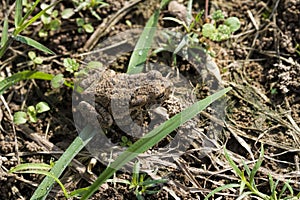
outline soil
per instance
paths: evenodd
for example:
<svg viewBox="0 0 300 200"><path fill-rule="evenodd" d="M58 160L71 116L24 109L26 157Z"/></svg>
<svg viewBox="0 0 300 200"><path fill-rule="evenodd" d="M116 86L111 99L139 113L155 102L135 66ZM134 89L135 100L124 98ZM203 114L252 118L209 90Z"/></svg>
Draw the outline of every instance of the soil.
<svg viewBox="0 0 300 200"><path fill-rule="evenodd" d="M238 179L225 159L223 145L227 148L236 163L242 163L242 159L252 168L254 164L253 160L258 158L262 143L265 150L263 162L256 175L255 181L260 191L270 195L268 174L272 175L274 181L279 180L278 191L288 181L296 195L300 192L300 173L299 169L300 135L300 0L267 0L237 1L211 0L209 6L210 13L220 8L227 16L237 16L241 22L241 28L226 42L209 42L209 46L215 53L214 59L220 70L224 86L233 88L226 96L226 116L224 122L216 119L215 123L223 126L218 135L219 148L206 152L195 144L177 161L158 170L157 178L167 178L167 183L158 185L152 190L160 190L156 193L144 195L145 199L202 199L212 190L227 183L237 183ZM33 174L11 174L7 171L19 163L49 163L58 159L61 154L72 142L78 134L73 121L72 106L72 89L65 86L55 89L51 87L50 82L39 80L19 81L7 90L1 98L0 122L0 199L29 199L44 176ZM127 9L121 9L131 4L124 0L106 0L109 6L93 9L102 18L98 21L88 9L79 11L69 19L62 19L60 15L61 25L58 30L48 32L48 36L44 38L38 37L38 31L44 27L40 21L30 26L23 34L42 43L55 52L56 56L49 56L39 51L35 52L45 60L40 66L33 63L26 54L34 49L18 42L14 42L0 61L1 77L5 78L17 72L25 70L39 70L56 75L62 72L68 81L74 80L74 75L66 71L62 63L64 58L73 57L80 63L85 60L81 53L88 52L92 45L92 38L98 43L103 40L126 30L144 27L147 21L159 4L158 0L138 1ZM87 150L83 150L66 170L61 178L67 190L70 191L90 185L95 178L106 167L98 162L90 174L84 170L92 157ZM120 183L106 183L94 195L92 199L136 199L134 192L128 185ZM38 115L38 122L18 126L13 124L12 116L15 112L23 110L31 105L35 105L41 101L47 102L52 110ZM193 74L193 67L179 58L179 71L192 79L191 82L198 91L200 96L206 96L210 93L205 86L196 83L197 78ZM78 31L75 19L80 17L98 29L100 38L95 39L93 34ZM14 23L12 1L1 1L0 21L2 26L5 12L8 14L10 28ZM237 199L239 189L228 189L218 193L213 199ZM111 64L113 69L124 72L129 56L125 55L117 61L117 65ZM161 18L172 15L165 9L160 15L159 27L179 27L176 23L167 23ZM75 7L72 1L64 1L56 4L55 9L60 13L66 8ZM58 186L55 186L47 199L64 199L63 194ZM199 125L206 130L208 120L212 111L208 109L199 116L204 122ZM204 9L204 1L194 0L193 9L195 13ZM123 180L131 180L131 173L117 172L116 177ZM184 1L185 7L188 1ZM115 18L117 12L119 17Z"/></svg>

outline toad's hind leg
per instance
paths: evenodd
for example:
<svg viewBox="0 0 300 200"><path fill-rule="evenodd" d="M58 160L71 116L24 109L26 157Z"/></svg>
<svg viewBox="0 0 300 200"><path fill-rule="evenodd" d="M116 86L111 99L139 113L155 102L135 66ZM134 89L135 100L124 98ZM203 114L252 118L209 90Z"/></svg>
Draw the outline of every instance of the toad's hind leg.
<svg viewBox="0 0 300 200"><path fill-rule="evenodd" d="M136 122L135 123L131 116L131 111L132 109L130 108L131 94L125 89L119 89L117 93L116 91L112 96L111 101L111 110L112 116L116 125L123 131L127 134L132 136L135 137L141 136L142 128L143 127L139 126Z"/></svg>

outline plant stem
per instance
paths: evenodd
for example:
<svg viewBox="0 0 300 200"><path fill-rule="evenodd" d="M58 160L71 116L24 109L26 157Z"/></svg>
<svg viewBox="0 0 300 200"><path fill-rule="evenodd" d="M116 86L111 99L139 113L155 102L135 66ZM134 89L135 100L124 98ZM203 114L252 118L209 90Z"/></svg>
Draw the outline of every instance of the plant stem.
<svg viewBox="0 0 300 200"><path fill-rule="evenodd" d="M209 20L208 19L208 6L209 0L206 0L205 3L205 21Z"/></svg>
<svg viewBox="0 0 300 200"><path fill-rule="evenodd" d="M12 39L10 36L8 39L0 49L0 60L5 53L8 48L11 44L13 40Z"/></svg>

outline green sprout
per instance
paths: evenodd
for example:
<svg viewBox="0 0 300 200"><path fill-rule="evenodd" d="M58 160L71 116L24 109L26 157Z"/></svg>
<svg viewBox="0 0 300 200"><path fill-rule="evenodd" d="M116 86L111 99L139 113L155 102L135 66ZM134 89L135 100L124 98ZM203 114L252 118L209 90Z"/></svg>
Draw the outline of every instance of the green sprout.
<svg viewBox="0 0 300 200"><path fill-rule="evenodd" d="M50 110L50 108L46 102L40 102L34 106L30 106L28 107L26 112L20 111L16 112L13 117L13 120L16 125L17 123L17 125L26 123L28 120L33 123L35 123L38 121L37 114L39 114Z"/></svg>
<svg viewBox="0 0 300 200"><path fill-rule="evenodd" d="M49 31L54 31L59 29L61 24L61 22L58 17L58 12L57 10L53 10L53 8L50 9L49 9L41 16L41 20L43 24L43 28L39 31L39 36L42 37L47 37ZM50 6L44 3L42 4L41 5L41 9L44 9Z"/></svg>
<svg viewBox="0 0 300 200"><path fill-rule="evenodd" d="M236 31L240 28L240 22L238 18L236 17L230 17L226 19L225 18L221 10L216 10L212 15L213 23L208 23L204 24L202 28L202 32L203 36L210 39L210 40L218 42L223 41L229 39L232 33Z"/></svg>
<svg viewBox="0 0 300 200"><path fill-rule="evenodd" d="M41 57L37 56L35 52L33 51L29 51L28 54L29 58L33 61L34 64L42 64L43 63L43 59Z"/></svg>
<svg viewBox="0 0 300 200"><path fill-rule="evenodd" d="M121 139L120 145L124 147L129 146L133 145L132 144L132 140L131 142L126 136L122 136Z"/></svg>
<svg viewBox="0 0 300 200"><path fill-rule="evenodd" d="M209 38L210 40L220 42L229 39L233 32L234 32L240 28L240 22L238 18L234 17L230 17L226 19L222 11L220 10L215 11L212 15L213 23L204 23L202 19L205 10L199 12L193 20L192 18L192 9L191 11L192 0L188 3L186 20L181 19L181 20L174 17L166 17L162 19L176 22L184 28L185 32L180 42L176 44L169 38L174 38L174 36L170 36L166 33L168 44L163 44L154 52L157 53L163 51L169 51L174 49L172 58L173 62L172 64L176 66L176 54L181 51L186 57L184 58L188 59L188 52L192 53L196 58L197 54L190 52L191 49L196 48L201 48L210 55L214 55L214 53L204 41L203 38ZM187 20L191 18L192 20Z"/></svg>
<svg viewBox="0 0 300 200"><path fill-rule="evenodd" d="M288 182L284 182L283 188L278 188L279 181L278 179L275 183L271 174L268 174L269 183L271 194L265 194L260 191L259 190L255 182L255 176L262 164L264 157L264 149L262 144L261 149L259 157L251 170L249 166L243 161L242 162L244 170L240 170L237 164L233 161L228 152L224 147L224 150L226 159L229 163L235 173L240 179L239 183L230 183L222 186L215 189L206 196L204 200L207 200L216 193L225 189L234 188L239 188L239 199L243 199L252 195L253 195L261 199L268 200L288 200L286 199L292 200L296 200L300 198L300 192L296 195L293 189ZM287 191L291 194L287 196ZM278 195L278 191L280 191Z"/></svg>
<svg viewBox="0 0 300 200"><path fill-rule="evenodd" d="M70 71L68 72L73 73L77 71L78 71L79 67L79 64L75 59L71 58L66 58L63 60L63 64L66 69L66 71Z"/></svg>
<svg viewBox="0 0 300 200"><path fill-rule="evenodd" d="M153 189L159 184L167 182L167 180L165 179L152 180L150 177L146 178L146 174L141 174L140 171L140 164L138 161L134 164L133 171L132 180L131 180L129 188L133 190L138 200L144 200L144 199L143 195L148 194L154 194L159 192L159 190L158 190Z"/></svg>
<svg viewBox="0 0 300 200"><path fill-rule="evenodd" d="M212 19L216 21L221 20L223 20L225 17L222 11L220 10L216 10L212 15Z"/></svg>
<svg viewBox="0 0 300 200"><path fill-rule="evenodd" d="M62 86L65 82L64 75L62 74L58 74L54 76L51 80L51 86L54 88L58 88Z"/></svg>
<svg viewBox="0 0 300 200"><path fill-rule="evenodd" d="M91 23L85 23L84 19L80 18L77 18L76 21L77 25L79 28L78 27L78 32L81 33L84 31L88 33L90 33L94 32L94 28Z"/></svg>
<svg viewBox="0 0 300 200"><path fill-rule="evenodd" d="M82 10L85 11L85 10L89 10L92 15L98 19L96 20L101 20L101 18L97 13L95 10L109 5L102 0L72 0L72 1L74 4L75 9L73 8L66 8L62 13L62 17L63 19L67 19L74 15L76 13Z"/></svg>
<svg viewBox="0 0 300 200"><path fill-rule="evenodd" d="M132 190L138 200L145 200L144 196L158 193L161 190L157 190L156 187L160 184L166 183L168 181L165 179L152 180L147 174L143 173L140 172L140 165L139 161L136 161L133 166L133 172L131 180L115 179L111 179L107 180L107 182L111 182L116 183L116 182L121 183L128 185L129 185L129 189Z"/></svg>
<svg viewBox="0 0 300 200"><path fill-rule="evenodd" d="M91 14L99 20L101 20L101 18L94 9L104 7L110 5L101 0L73 0L73 2L77 8L73 11L76 12L77 12L81 10L89 10Z"/></svg>

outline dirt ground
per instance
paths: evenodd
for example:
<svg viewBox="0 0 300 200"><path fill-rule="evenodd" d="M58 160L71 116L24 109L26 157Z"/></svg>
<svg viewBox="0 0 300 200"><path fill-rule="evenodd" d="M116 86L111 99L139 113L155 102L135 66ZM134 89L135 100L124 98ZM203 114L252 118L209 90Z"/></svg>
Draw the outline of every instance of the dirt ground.
<svg viewBox="0 0 300 200"><path fill-rule="evenodd" d="M282 188L283 184L288 181L296 194L300 192L300 166L299 162L300 142L300 0L267 0L237 1L211 0L209 6L211 12L219 8L228 16L237 16L241 22L241 28L227 41L220 43L209 42L210 47L216 54L214 60L218 64L224 84L233 88L226 97L226 114L225 121L216 121L222 128L218 142L229 150L234 161L240 164L242 159L253 168L253 158L258 159L261 143L265 149L264 161L256 176L256 183L260 191L269 195L268 174L272 175L274 180L280 180L278 189ZM0 122L0 199L29 199L44 176L33 174L7 174L8 170L19 163L34 162L49 163L56 160L78 134L74 125L72 110L72 89L65 87L53 89L48 81L31 80L20 82L8 89L1 99ZM39 38L38 32L42 27L41 22L31 25L24 34L42 43L55 52L57 56L49 56L38 52L44 59L43 65L34 65L27 56L28 51L33 49L15 41L0 62L1 77L6 77L19 71L30 69L39 70L53 74L63 73L69 80L73 80L73 75L66 71L62 63L64 58L72 56L81 62L85 59L79 53L88 52L87 48L92 47L91 41L95 41L94 34L78 33L75 18L80 16L100 30L100 41L130 28L143 28L160 1L133 1L137 4L130 5L128 1L122 0L117 1L105 0L110 5L95 10L102 19L98 20L87 10L82 10L69 19L61 19L61 26L57 31L50 31L47 38ZM231 169L224 156L223 148L213 150L205 155L192 144L190 149L173 165L159 170L158 177L167 178L168 182L155 188L161 192L145 196L145 199L202 199L212 190L227 183L237 183L238 179ZM104 165L97 163L90 174L84 171L92 156L85 149L76 158L71 167L68 168L61 179L68 191L87 186L104 170ZM38 116L38 122L15 126L10 115L40 101L46 101L52 110ZM119 183L106 183L94 194L93 199L137 199L128 185ZM239 189L228 189L219 193L212 199L237 199ZM4 13L12 7L12 1L1 1L0 21L4 18ZM65 199L60 189L57 185L50 194L49 199ZM73 7L72 1L63 1L54 8L60 12L66 8ZM193 6L195 12L204 9L204 1L195 0ZM131 174L122 172L115 174L119 179L130 180ZM170 14L165 9L161 14L159 26L163 28L166 24L161 18ZM207 110L199 116L205 122L210 116L211 111ZM120 60L117 66L126 66L128 57ZM193 69L179 67L182 73L192 73ZM9 24L13 24L13 16L11 12Z"/></svg>

